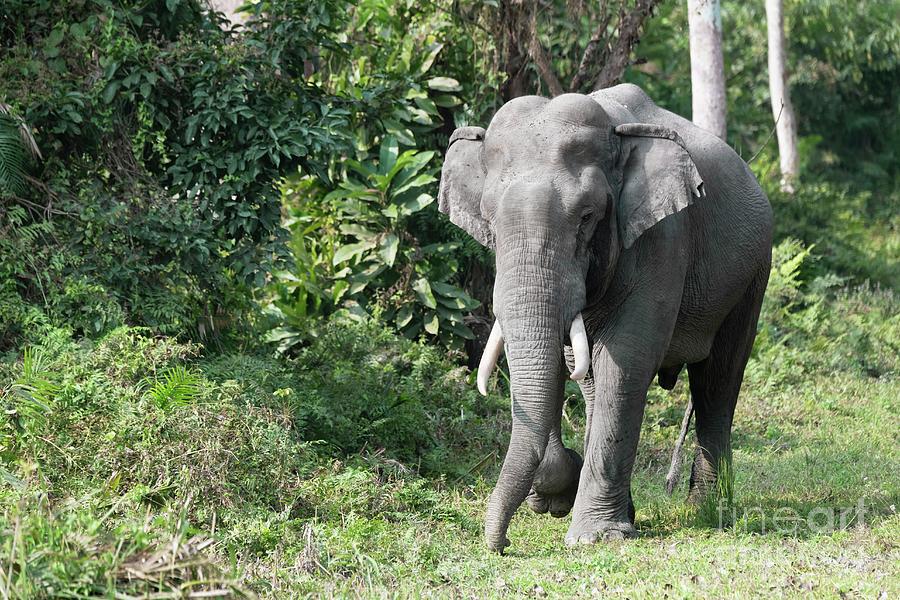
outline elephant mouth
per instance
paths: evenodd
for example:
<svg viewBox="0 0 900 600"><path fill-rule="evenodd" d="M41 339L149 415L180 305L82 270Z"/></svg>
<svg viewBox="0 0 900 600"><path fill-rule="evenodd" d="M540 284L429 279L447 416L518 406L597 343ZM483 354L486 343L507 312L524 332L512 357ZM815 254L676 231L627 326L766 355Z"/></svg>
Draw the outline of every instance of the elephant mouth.
<svg viewBox="0 0 900 600"><path fill-rule="evenodd" d="M572 321L569 332L574 358L574 368L570 376L571 380L580 381L585 377L590 367L590 353L582 314L579 312ZM477 388L483 396L487 396L487 384L503 350L504 344L503 334L499 321L495 321L479 365L477 377Z"/></svg>

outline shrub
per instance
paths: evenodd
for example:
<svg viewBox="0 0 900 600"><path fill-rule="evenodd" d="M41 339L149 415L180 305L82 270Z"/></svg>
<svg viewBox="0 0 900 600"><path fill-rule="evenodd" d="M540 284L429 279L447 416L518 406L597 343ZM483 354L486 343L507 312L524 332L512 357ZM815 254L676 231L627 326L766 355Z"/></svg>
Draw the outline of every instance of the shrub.
<svg viewBox="0 0 900 600"><path fill-rule="evenodd" d="M281 225L279 179L299 168L326 176L328 159L350 147L347 123L354 101L333 99L302 72L311 48L336 48L334 27L344 13L344 2L327 0L305 3L301 10L284 3L259 3L240 38L198 0L29 2L8 1L0 21L0 97L9 104L0 116L0 213L14 218L11 232L22 244L0 243L0 276L12 272L19 292L29 301L48 303L58 296L56 310L79 331L96 335L124 320L201 339L249 307L252 287L262 286L270 270L287 264L286 232ZM22 185L23 149L15 137L7 107L32 128L46 158L34 172L36 185ZM39 245L25 231L43 226L38 252L22 253L23 247ZM86 295L109 298L106 308L89 302Z"/></svg>
<svg viewBox="0 0 900 600"><path fill-rule="evenodd" d="M788 238L774 247L772 269L760 320L759 330L748 372L752 381L771 387L786 382L796 382L813 373L829 373L849 370L872 378L900 372L900 344L900 300L894 291L869 283L846 287L846 280L831 273L817 275L819 268L808 265L817 257L814 247L807 247L797 240Z"/></svg>

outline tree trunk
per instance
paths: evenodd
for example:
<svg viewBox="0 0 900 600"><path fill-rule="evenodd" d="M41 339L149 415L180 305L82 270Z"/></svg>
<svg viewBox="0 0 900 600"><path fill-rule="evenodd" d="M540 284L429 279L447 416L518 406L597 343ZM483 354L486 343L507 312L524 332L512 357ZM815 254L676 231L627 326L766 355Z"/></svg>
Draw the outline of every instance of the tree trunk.
<svg viewBox="0 0 900 600"><path fill-rule="evenodd" d="M690 44L692 97L692 119L695 124L713 133L724 140L726 136L726 103L720 3L719 0L688 0L688 13Z"/></svg>
<svg viewBox="0 0 900 600"><path fill-rule="evenodd" d="M793 194L799 170L799 161L797 149L797 128L786 77L785 39L783 28L783 0L766 0L765 4L768 34L768 66L771 101L773 117L776 121L776 129L779 151L781 176L781 190Z"/></svg>

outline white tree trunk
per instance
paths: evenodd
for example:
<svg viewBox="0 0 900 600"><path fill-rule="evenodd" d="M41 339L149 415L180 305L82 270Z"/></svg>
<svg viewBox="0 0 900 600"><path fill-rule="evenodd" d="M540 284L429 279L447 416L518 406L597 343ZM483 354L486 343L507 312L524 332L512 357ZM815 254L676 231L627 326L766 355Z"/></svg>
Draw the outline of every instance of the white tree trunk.
<svg viewBox="0 0 900 600"><path fill-rule="evenodd" d="M765 4L768 34L768 65L770 92L773 117L776 121L776 129L780 159L781 181L781 189L786 192L793 193L799 170L799 161L797 147L797 128L786 77L785 41L783 27L783 0L766 0Z"/></svg>
<svg viewBox="0 0 900 600"><path fill-rule="evenodd" d="M726 136L726 103L724 69L724 62L722 52L722 30L720 4L719 0L687 0L688 11L691 69L692 97L692 119L695 124L713 133L724 140Z"/></svg>

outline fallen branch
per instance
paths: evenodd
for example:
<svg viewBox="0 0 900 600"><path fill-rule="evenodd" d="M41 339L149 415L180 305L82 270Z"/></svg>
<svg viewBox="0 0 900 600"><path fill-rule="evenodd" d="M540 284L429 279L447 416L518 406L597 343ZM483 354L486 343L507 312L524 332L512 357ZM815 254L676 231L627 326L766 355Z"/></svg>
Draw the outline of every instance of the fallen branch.
<svg viewBox="0 0 900 600"><path fill-rule="evenodd" d="M685 442L693 411L693 402L691 398L688 403L686 408L677 442L674 449L669 470L666 477L666 491L668 495L672 494L677 483L680 477L681 457L683 446Z"/></svg>

